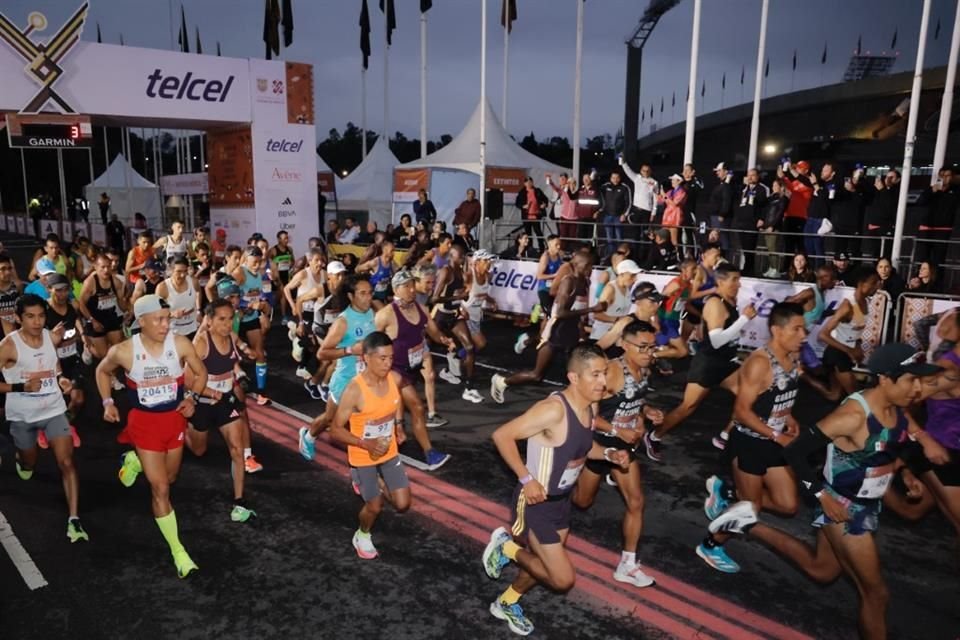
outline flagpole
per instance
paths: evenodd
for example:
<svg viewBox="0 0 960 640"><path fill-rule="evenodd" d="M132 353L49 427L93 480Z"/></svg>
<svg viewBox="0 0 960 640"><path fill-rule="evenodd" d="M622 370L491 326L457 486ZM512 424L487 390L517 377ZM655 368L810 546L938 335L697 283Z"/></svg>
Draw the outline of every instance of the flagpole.
<svg viewBox="0 0 960 640"><path fill-rule="evenodd" d="M904 158L902 168L896 219L892 251L893 264L899 268L902 246L903 232L911 173L922 84L923 70L930 10L931 6L931 0L924 0L920 28L915 70L911 94L907 128L905 138ZM951 84L949 90L954 90Z"/></svg>
<svg viewBox="0 0 960 640"><path fill-rule="evenodd" d="M390 33L388 13L385 13L385 29L384 33L385 37L384 64L384 128L383 133L388 146L390 141L389 130L389 58L390 46L388 42Z"/></svg>
<svg viewBox="0 0 960 640"><path fill-rule="evenodd" d="M487 0L481 0L481 69L480 98L481 103L480 110L480 147L479 151L480 169L480 180L479 191L482 196L480 229L478 241L480 247L484 246L484 223L487 203L486 192L486 109L487 105L486 88L487 27Z"/></svg>
<svg viewBox="0 0 960 640"><path fill-rule="evenodd" d="M747 169L755 168L757 164L757 158L759 127L759 117L762 92L764 81L764 65L769 7L769 0L762 0L761 19L757 59L755 82L753 108L751 122Z"/></svg>
<svg viewBox="0 0 960 640"><path fill-rule="evenodd" d="M504 129L507 129L508 90L509 68L509 28L511 24L509 6L505 9L505 16L503 28L504 32L503 82L502 106L501 117L501 123Z"/></svg>
<svg viewBox="0 0 960 640"><path fill-rule="evenodd" d="M960 48L960 0L958 0L951 42L944 90L939 119L937 136L934 153L933 170L931 177L931 184L936 182L937 174L944 164L947 142L952 111L953 92L955 84L958 55Z"/></svg>
<svg viewBox="0 0 960 640"><path fill-rule="evenodd" d="M362 67L361 74L361 112L362 146L362 158L365 159L368 153L366 133L367 129L367 76L366 69Z"/></svg>
<svg viewBox="0 0 960 640"><path fill-rule="evenodd" d="M684 147L684 164L693 163L695 122L696 118L697 72L698 62L700 24L702 5L702 0L695 0L691 41L691 51L689 85L690 98L687 103L687 108Z"/></svg>
<svg viewBox="0 0 960 640"><path fill-rule="evenodd" d="M581 176L580 169L581 110L582 106L582 60L584 13L584 0L575 0L577 5L575 79L574 94L573 148L573 159L572 166L573 178L578 184Z"/></svg>
<svg viewBox="0 0 960 640"><path fill-rule="evenodd" d="M428 33L427 26L427 16L426 12L421 12L420 25L420 34L421 38L420 47L421 66L420 73L420 91L421 95L420 114L420 154L421 158L427 156L427 37Z"/></svg>

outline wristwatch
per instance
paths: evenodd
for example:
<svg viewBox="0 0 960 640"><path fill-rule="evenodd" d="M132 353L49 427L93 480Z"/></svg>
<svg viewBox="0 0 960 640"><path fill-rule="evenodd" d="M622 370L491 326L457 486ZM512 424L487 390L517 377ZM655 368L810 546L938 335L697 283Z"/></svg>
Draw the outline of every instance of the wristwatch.
<svg viewBox="0 0 960 640"><path fill-rule="evenodd" d="M187 390L184 394L185 399L189 399L196 403L199 401L199 395L195 391L191 390Z"/></svg>

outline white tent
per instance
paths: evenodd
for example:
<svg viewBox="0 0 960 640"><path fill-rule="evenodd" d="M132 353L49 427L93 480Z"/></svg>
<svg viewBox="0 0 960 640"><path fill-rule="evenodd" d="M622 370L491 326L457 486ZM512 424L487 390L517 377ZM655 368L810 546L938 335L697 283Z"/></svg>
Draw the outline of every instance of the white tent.
<svg viewBox="0 0 960 640"><path fill-rule="evenodd" d="M368 211L370 220L376 221L381 229L391 222L391 205L393 189L393 169L399 163L396 157L390 150L386 138L381 135L360 165L343 180L339 180L336 187L339 212L360 211Z"/></svg>
<svg viewBox="0 0 960 640"><path fill-rule="evenodd" d="M150 227L155 229L163 227L161 194L158 186L145 178L133 169L122 153L118 154L106 170L91 183L84 187L85 196L94 208L102 193L107 193L111 200L111 214L116 214L121 221L128 226L133 222L134 213L140 212L145 216Z"/></svg>

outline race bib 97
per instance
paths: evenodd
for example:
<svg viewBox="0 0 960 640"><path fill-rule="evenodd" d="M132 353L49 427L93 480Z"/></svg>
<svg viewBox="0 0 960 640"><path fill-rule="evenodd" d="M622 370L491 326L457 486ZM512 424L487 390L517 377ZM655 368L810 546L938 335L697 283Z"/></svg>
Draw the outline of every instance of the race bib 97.
<svg viewBox="0 0 960 640"><path fill-rule="evenodd" d="M395 416L390 416L366 421L364 425L363 439L375 439L392 437L395 423Z"/></svg>

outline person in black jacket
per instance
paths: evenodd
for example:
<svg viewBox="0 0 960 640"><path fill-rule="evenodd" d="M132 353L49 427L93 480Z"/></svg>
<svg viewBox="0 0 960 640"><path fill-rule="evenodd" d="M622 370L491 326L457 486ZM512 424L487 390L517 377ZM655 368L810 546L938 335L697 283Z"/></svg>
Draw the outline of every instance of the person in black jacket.
<svg viewBox="0 0 960 640"><path fill-rule="evenodd" d="M857 236L861 235L862 223L863 199L862 193L858 190L853 177L847 176L842 179L842 188L838 179L834 200L830 202L828 193L828 204L833 231L836 236ZM842 253L859 255L860 243L859 238L839 237L834 237L833 252L835 256ZM854 175L858 177L863 169L857 168ZM815 206L811 203L811 209Z"/></svg>
<svg viewBox="0 0 960 640"><path fill-rule="evenodd" d="M819 230L825 219L832 221L834 204L843 198L846 191L833 163L827 162L822 166L819 179L811 172L809 177L813 187L813 192L808 206L807 217L803 230L805 234L804 239L804 247L807 254L815 264L822 264L825 253L825 247L824 236L819 235Z"/></svg>
<svg viewBox="0 0 960 640"><path fill-rule="evenodd" d="M662 228L651 234L654 243L650 245L643 268L649 271L659 271L676 269L678 262L677 248L671 242L671 237L668 229Z"/></svg>
<svg viewBox="0 0 960 640"><path fill-rule="evenodd" d="M779 254L781 247L779 231L781 227L787 202L783 181L778 177L772 181L770 195L764 207L762 217L763 223L761 227L763 241L767 251L767 269L763 272L764 277L773 278L778 277L782 270L782 258Z"/></svg>
<svg viewBox="0 0 960 640"><path fill-rule="evenodd" d="M632 195L630 189L621 181L622 177L617 169L610 174L610 181L600 187L600 215L603 227L606 244L603 254L604 258L612 255L616 249L617 244L624 240L623 224L627 222L632 202ZM632 230L627 234L630 238L634 237Z"/></svg>
<svg viewBox="0 0 960 640"><path fill-rule="evenodd" d="M899 171L891 169L883 177L877 176L872 187L862 188L866 202L864 225L864 235L872 240L863 240L862 249L864 255L869 255L876 258L880 256L882 251L883 256L890 257L892 250L892 239L896 215L899 184L901 177ZM854 176L855 183L859 185L863 181ZM882 244L878 239L882 237L886 239Z"/></svg>
<svg viewBox="0 0 960 640"><path fill-rule="evenodd" d="M758 169L750 169L744 179L744 186L741 192L739 201L732 218L732 227L735 231L731 236L731 256L734 264L740 264L740 258L739 254L743 254L743 262L742 273L746 275L753 275L758 237L757 233L763 226L764 211L769 195L769 189L760 182L760 177Z"/></svg>
<svg viewBox="0 0 960 640"><path fill-rule="evenodd" d="M712 190L709 197L706 210L709 216L708 220L711 227L722 230L720 236L721 247L725 254L729 252L730 244L729 233L725 229L730 229L736 195L736 187L732 184L733 174L726 168L725 163L721 162L714 168L714 173L719 182Z"/></svg>
<svg viewBox="0 0 960 640"><path fill-rule="evenodd" d="M934 265L942 264L945 260L948 246L944 241L950 240L952 232L958 222L956 214L958 203L960 199L960 186L956 185L953 168L944 166L939 173L938 180L924 191L917 204L926 205L926 212L918 228L918 238L928 241L919 243L918 259L930 261Z"/></svg>

